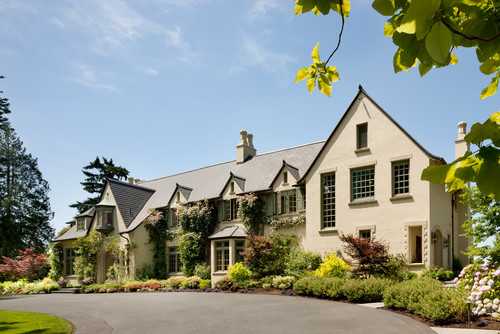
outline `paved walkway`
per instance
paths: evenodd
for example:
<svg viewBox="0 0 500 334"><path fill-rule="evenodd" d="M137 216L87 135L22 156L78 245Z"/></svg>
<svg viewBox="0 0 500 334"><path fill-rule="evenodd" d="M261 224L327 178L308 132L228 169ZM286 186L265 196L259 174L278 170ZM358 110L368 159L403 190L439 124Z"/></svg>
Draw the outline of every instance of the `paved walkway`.
<svg viewBox="0 0 500 334"><path fill-rule="evenodd" d="M0 298L0 309L26 311L52 314L67 319L75 325L75 334L93 333L208 333L235 333L239 332L252 333L343 333L364 334L368 333L401 334L436 334L432 329L412 319L398 314L372 308L338 302L297 297L212 293L122 293L118 294L50 295Z"/></svg>

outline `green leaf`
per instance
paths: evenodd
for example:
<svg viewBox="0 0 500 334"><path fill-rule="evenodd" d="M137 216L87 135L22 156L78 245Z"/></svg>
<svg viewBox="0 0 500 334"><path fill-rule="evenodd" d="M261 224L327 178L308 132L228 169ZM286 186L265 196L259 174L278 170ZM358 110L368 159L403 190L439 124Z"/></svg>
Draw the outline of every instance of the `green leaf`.
<svg viewBox="0 0 500 334"><path fill-rule="evenodd" d="M496 72L498 73L493 77L489 86L483 89L480 95L480 99L483 99L490 96L495 94L497 91L498 87L498 83L500 72Z"/></svg>
<svg viewBox="0 0 500 334"><path fill-rule="evenodd" d="M318 87L321 92L329 97L331 97L331 92L332 88L330 83L327 77L322 73L320 73L318 83Z"/></svg>
<svg viewBox="0 0 500 334"><path fill-rule="evenodd" d="M500 67L500 59L498 59L498 55L497 53L495 59L489 58L480 65L480 70L483 74L488 75L498 72L498 71Z"/></svg>
<svg viewBox="0 0 500 334"><path fill-rule="evenodd" d="M395 73L397 73L403 70L407 71L411 66L407 66L403 64L402 59L402 55L403 51L400 47L396 52L393 59L393 64Z"/></svg>
<svg viewBox="0 0 500 334"><path fill-rule="evenodd" d="M426 36L433 23L434 17L436 12L439 8L441 0L420 0L418 1L412 1L402 20L401 24L396 30L399 32L410 34L416 34L417 39L420 40Z"/></svg>
<svg viewBox="0 0 500 334"><path fill-rule="evenodd" d="M313 62L320 62L319 53L318 49L319 41L315 46L313 50L311 55L313 60L315 61Z"/></svg>
<svg viewBox="0 0 500 334"><path fill-rule="evenodd" d="M451 33L447 27L441 22L437 22L439 23L434 24L431 30L427 36L425 40L425 45L428 52L431 57L439 64L444 65L446 62L449 55L452 43L452 38Z"/></svg>
<svg viewBox="0 0 500 334"><path fill-rule="evenodd" d="M310 77L307 81L307 87L310 93L312 94L313 89L316 87L316 78L314 77Z"/></svg>
<svg viewBox="0 0 500 334"><path fill-rule="evenodd" d="M372 2L372 7L378 12L382 15L387 16L393 16L396 11L395 4L394 0L374 0L373 4Z"/></svg>
<svg viewBox="0 0 500 334"><path fill-rule="evenodd" d="M333 83L334 82L338 81L340 78L339 79L339 74L337 70L334 66L328 66L326 70L326 75L329 81Z"/></svg>
<svg viewBox="0 0 500 334"><path fill-rule="evenodd" d="M489 139L491 139L500 132L500 128L497 124L489 119L482 123L476 123L472 125L470 132L466 135L464 139L469 143L477 145Z"/></svg>
<svg viewBox="0 0 500 334"><path fill-rule="evenodd" d="M497 181L500 180L500 165L498 161L489 161L485 160L477 174L476 181L477 186L480 190L483 195L494 197L496 201L500 201L500 182Z"/></svg>
<svg viewBox="0 0 500 334"><path fill-rule="evenodd" d="M428 65L423 63L424 62L420 62L419 65L419 72L422 77L432 69L432 65Z"/></svg>
<svg viewBox="0 0 500 334"><path fill-rule="evenodd" d="M295 84L296 83L300 81L304 80L309 77L309 73L308 72L309 68L303 67L297 72Z"/></svg>
<svg viewBox="0 0 500 334"><path fill-rule="evenodd" d="M317 0L316 5L317 9L324 15L326 15L329 13L330 9L330 0Z"/></svg>
<svg viewBox="0 0 500 334"><path fill-rule="evenodd" d="M383 30L384 36L388 37L393 36L393 35L396 30L395 30L393 25L391 24L386 23Z"/></svg>

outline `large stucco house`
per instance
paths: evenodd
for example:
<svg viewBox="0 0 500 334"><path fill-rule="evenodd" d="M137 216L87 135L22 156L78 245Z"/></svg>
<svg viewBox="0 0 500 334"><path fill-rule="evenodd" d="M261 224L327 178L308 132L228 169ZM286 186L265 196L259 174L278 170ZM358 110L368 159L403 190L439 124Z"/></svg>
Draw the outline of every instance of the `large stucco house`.
<svg viewBox="0 0 500 334"><path fill-rule="evenodd" d="M149 181L135 180L129 177L129 182L109 180L96 207L76 217L68 231L57 239L64 246L65 266L62 275L70 281L76 280L71 267L75 256L72 247L73 241L95 229L119 237L123 244L133 240L138 247L132 251L132 263L137 267L152 263L152 245L148 243L148 233L143 225L150 208L167 208L170 212L169 216L171 229L177 226L175 211L181 203L188 203L208 199L217 208L218 222L211 240L211 265L213 282L225 275L228 265L240 260L239 252L245 247L246 233L237 216L237 198L243 194L254 193L264 198L266 215L279 219L305 218L305 223L277 232L298 234L303 248L323 253L341 249L340 234L354 234L382 241L390 245L390 253L403 253L414 272L435 265L450 270L454 256L466 264L469 260L461 253L468 245L468 240L460 236L463 232L461 226L466 218L467 207L460 203L457 193L445 192L445 185L436 185L420 179L421 173L426 166L445 163L443 159L428 152L409 134L360 87L358 93L328 138L323 141L257 155L251 134L241 130L235 160ZM180 267L176 241L167 242L167 270L170 275L179 275ZM468 149L464 140L466 124L462 122L458 126L458 137L455 141L456 155L462 155ZM107 268L112 264L111 256L104 254L100 258L98 280L105 281ZM264 232L268 235L272 231L267 227Z"/></svg>

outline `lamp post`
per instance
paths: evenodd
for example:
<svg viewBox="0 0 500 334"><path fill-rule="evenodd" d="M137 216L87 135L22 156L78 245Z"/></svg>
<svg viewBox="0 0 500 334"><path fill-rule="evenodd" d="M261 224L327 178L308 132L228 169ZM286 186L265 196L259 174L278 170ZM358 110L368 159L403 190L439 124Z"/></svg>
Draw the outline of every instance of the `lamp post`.
<svg viewBox="0 0 500 334"><path fill-rule="evenodd" d="M465 303L467 304L468 316L468 325L470 328L470 310L472 302L471 300L467 299Z"/></svg>

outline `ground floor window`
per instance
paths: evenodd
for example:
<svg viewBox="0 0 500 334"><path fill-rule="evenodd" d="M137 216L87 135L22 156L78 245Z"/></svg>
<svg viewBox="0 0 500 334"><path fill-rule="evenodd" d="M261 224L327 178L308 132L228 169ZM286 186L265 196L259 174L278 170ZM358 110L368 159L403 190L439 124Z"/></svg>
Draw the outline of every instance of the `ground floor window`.
<svg viewBox="0 0 500 334"><path fill-rule="evenodd" d="M181 266L180 255L178 252L178 247L169 247L168 252L168 272L171 273L177 273L181 271Z"/></svg>
<svg viewBox="0 0 500 334"><path fill-rule="evenodd" d="M74 269L73 266L75 259L77 255L73 248L67 248L69 249L65 249L65 274L66 276L75 275Z"/></svg>
<svg viewBox="0 0 500 334"><path fill-rule="evenodd" d="M370 240L371 240L371 230L367 229L368 230L360 230L359 232L359 236L360 238L364 238Z"/></svg>
<svg viewBox="0 0 500 334"><path fill-rule="evenodd" d="M229 253L230 249L229 245L229 241L218 241L220 242L216 242L215 248L216 258L216 271L227 271L227 269L229 265Z"/></svg>

